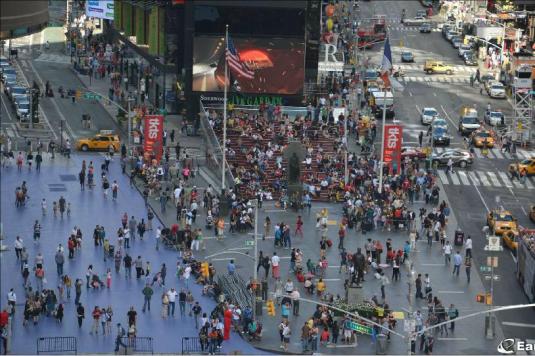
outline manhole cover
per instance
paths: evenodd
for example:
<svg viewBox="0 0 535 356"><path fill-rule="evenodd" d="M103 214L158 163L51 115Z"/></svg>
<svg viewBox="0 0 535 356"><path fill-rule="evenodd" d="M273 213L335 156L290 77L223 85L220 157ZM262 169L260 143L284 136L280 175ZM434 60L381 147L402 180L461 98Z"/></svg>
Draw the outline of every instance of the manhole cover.
<svg viewBox="0 0 535 356"><path fill-rule="evenodd" d="M75 175L71 174L60 174L59 176L62 182L63 181L76 181L77 179L77 177Z"/></svg>

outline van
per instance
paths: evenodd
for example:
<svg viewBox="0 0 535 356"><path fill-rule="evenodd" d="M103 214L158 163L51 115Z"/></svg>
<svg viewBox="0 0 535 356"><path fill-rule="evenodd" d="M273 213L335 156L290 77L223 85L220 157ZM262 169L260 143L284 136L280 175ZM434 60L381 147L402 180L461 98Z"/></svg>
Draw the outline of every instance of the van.
<svg viewBox="0 0 535 356"><path fill-rule="evenodd" d="M462 107L460 113L460 117L458 131L463 135L468 135L477 130L480 129L481 125L478 117L478 113L476 109L472 107Z"/></svg>

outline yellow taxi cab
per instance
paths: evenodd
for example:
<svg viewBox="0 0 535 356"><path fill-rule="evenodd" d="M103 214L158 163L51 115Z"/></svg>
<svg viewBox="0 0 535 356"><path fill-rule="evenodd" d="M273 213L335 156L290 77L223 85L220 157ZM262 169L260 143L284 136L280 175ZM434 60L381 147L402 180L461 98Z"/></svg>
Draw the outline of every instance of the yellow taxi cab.
<svg viewBox="0 0 535 356"><path fill-rule="evenodd" d="M487 224L492 231L497 235L501 235L510 231L516 233L514 234L518 233L517 219L513 217L509 211L497 209L492 211L487 214Z"/></svg>
<svg viewBox="0 0 535 356"><path fill-rule="evenodd" d="M479 148L484 147L485 143L487 148L493 148L495 144L495 140L490 131L486 130L479 130L481 131L477 131L472 134L472 142L474 146Z"/></svg>
<svg viewBox="0 0 535 356"><path fill-rule="evenodd" d="M77 141L76 148L81 151L98 150L105 150L109 151L113 150L115 152L119 151L121 145L119 136L114 134L108 130L102 130L100 133L91 138L82 138Z"/></svg>
<svg viewBox="0 0 535 356"><path fill-rule="evenodd" d="M533 158L526 159L517 163L514 163L510 164L509 168L511 171L511 167L515 167L514 168L517 172L521 172L522 170L526 170L528 176L529 175L535 175L535 157L531 157Z"/></svg>
<svg viewBox="0 0 535 356"><path fill-rule="evenodd" d="M504 245L512 251L516 253L517 247L518 247L518 243L517 239L518 233L514 231L507 231L502 235L503 245Z"/></svg>
<svg viewBox="0 0 535 356"><path fill-rule="evenodd" d="M453 73L453 67L444 63L440 61L431 60L427 60L424 64L424 68L423 69L425 73L430 74L439 74L444 73L448 75L454 74Z"/></svg>

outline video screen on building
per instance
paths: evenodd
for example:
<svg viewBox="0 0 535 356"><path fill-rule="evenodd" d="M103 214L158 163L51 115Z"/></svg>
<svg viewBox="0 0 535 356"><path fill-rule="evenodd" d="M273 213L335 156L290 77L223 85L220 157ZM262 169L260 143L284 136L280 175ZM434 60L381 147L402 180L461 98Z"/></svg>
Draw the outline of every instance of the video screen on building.
<svg viewBox="0 0 535 356"><path fill-rule="evenodd" d="M282 38L232 38L229 42L229 51L227 51L224 36L203 36L194 38L193 79L193 91L202 92L220 92L224 91L225 65L225 60L227 60L229 78L228 83L228 92L236 92L256 94L273 94L292 95L301 93L303 89L305 71L304 66L305 44L302 39Z"/></svg>

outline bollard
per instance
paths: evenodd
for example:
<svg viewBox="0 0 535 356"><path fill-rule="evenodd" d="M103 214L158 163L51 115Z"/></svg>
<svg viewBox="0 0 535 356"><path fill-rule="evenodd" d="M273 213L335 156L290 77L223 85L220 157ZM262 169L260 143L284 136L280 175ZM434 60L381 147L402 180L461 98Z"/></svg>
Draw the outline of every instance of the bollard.
<svg viewBox="0 0 535 356"><path fill-rule="evenodd" d="M387 340L387 336L382 333L381 333L376 336L376 355L385 355L386 353Z"/></svg>

